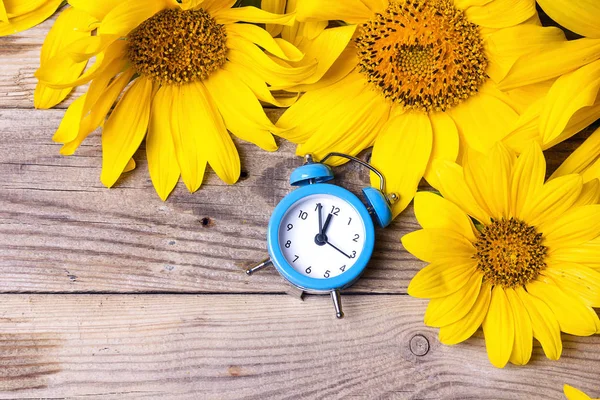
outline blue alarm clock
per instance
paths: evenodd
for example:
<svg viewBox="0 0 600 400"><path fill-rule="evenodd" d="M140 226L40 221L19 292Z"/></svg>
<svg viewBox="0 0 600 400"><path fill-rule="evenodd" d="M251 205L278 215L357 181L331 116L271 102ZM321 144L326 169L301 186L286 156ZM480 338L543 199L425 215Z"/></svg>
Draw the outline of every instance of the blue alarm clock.
<svg viewBox="0 0 600 400"><path fill-rule="evenodd" d="M392 220L391 205L397 196L393 194L385 196L385 180L382 174L371 165L357 158L342 153L330 153L319 162L315 162L311 156L306 156L304 165L293 171L290 178L290 184L299 188L287 195L276 207L270 219L267 235L269 258L246 271L248 275L273 264L283 278L304 292L321 294L330 293L333 301L337 318L343 318L340 290L351 286L363 273L372 255L375 242L374 222L381 227L387 227ZM335 178L332 169L324 163L331 157L342 157L358 163L378 175L380 179L380 190L370 187L362 189L366 204L350 191L344 188L327 182Z"/></svg>

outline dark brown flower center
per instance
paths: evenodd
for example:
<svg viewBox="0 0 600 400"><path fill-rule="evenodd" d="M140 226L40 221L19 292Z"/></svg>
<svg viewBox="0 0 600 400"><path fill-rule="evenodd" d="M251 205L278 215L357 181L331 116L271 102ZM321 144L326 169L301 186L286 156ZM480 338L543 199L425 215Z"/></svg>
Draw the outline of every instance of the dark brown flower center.
<svg viewBox="0 0 600 400"><path fill-rule="evenodd" d="M370 82L382 91L385 97L409 109L425 111L444 111L477 93L478 89L488 79L485 71L488 64L478 26L468 21L463 12L455 8L452 0L391 0L387 9L361 26L356 41L360 63L360 69Z"/></svg>
<svg viewBox="0 0 600 400"><path fill-rule="evenodd" d="M477 266L484 274L484 279L494 285L499 285L505 288L512 288L525 285L538 277L539 273L547 267L545 261L547 249L543 244L543 235L534 228L521 221L512 218L510 219L492 220L492 222L481 229L477 240L474 245L477 250L475 257L477 261Z"/></svg>
<svg viewBox="0 0 600 400"><path fill-rule="evenodd" d="M203 9L193 10L170 9L161 11L141 24L129 34L128 39L129 43L128 56L135 70L140 74L162 84L175 85L206 78L212 73L222 67L226 61L227 50L226 43L226 30L224 25L218 24L214 18Z"/></svg>

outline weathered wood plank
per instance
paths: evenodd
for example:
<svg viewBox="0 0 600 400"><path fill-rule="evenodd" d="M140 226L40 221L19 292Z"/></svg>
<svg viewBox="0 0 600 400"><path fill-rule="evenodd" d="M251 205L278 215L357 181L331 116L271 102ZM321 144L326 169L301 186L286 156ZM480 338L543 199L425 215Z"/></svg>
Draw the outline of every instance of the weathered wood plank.
<svg viewBox="0 0 600 400"><path fill-rule="evenodd" d="M178 292L282 292L288 289L275 271L266 271L249 278L242 271L266 255L266 228L270 214L276 204L292 189L288 182L290 172L302 162L294 153L294 146L283 141L279 152L267 153L250 144L238 142L245 178L235 186L225 186L212 172L208 173L203 187L195 194L189 194L181 183L171 198L164 204L155 194L148 176L144 150L137 154L138 169L121 180L115 189L105 189L99 181L101 154L99 135L89 138L75 156L63 157L58 154L59 146L50 139L64 111L0 110L0 268L3 278L0 282L1 292L89 292L142 292L155 291ZM377 232L377 246L372 263L364 276L351 290L355 292L405 293L408 282L422 265L402 249L399 238L418 227L411 208L388 228ZM367 185L368 175L354 164L338 168L339 183L356 191ZM551 165L556 166L582 139L578 137L556 148L548 155ZM275 120L281 111L269 110L270 116Z"/></svg>
<svg viewBox="0 0 600 400"><path fill-rule="evenodd" d="M144 151L137 154L138 168L121 181L116 189L105 189L99 181L101 158L100 140L97 135L89 139L74 157L63 157L58 154L59 146L51 142L52 133L64 111L32 111L0 110L0 251L1 291L117 291L254 292L281 292L287 289L275 271L267 271L249 278L244 273L245 267L264 258L266 251L266 228L271 212L280 199L292 189L288 182L290 172L302 161L293 155L293 145L284 143L277 153L267 153L251 145L238 142L245 177L238 185L227 187L211 171L200 191L190 195L182 184L165 204L155 194L148 176ZM388 229L378 231L378 247L370 269L354 290L362 292L404 292L408 281L421 265L402 249L399 239L405 233L417 227L409 211ZM351 165L339 169L340 182L357 191L367 184L367 173ZM269 111L275 119L278 111Z"/></svg>
<svg viewBox="0 0 600 400"><path fill-rule="evenodd" d="M0 381L0 398L56 398L92 396L96 398L204 398L227 399L303 398L460 399L561 399L562 384L567 382L598 395L598 364L600 360L600 337L576 338L564 335L565 350L559 362L547 361L538 345L529 369L510 366L501 370L493 368L488 362L481 334L458 346L448 347L437 342L435 330L424 327L421 321L426 302L403 296L348 296L344 298L347 318L336 321L328 297L311 296L303 303L286 295L146 296L128 295L2 295L0 301L0 361L3 371Z"/></svg>

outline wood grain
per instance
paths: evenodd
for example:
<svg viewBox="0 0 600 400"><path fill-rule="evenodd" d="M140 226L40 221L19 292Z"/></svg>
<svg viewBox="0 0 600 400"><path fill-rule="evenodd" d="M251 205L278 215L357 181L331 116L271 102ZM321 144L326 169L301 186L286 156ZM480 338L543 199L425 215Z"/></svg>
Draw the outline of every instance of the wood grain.
<svg viewBox="0 0 600 400"><path fill-rule="evenodd" d="M64 111L0 110L0 212L0 268L3 278L0 282L0 291L117 292L161 291L169 292L283 292L288 288L273 269L247 278L243 269L266 256L266 227L274 206L291 190L289 175L302 161L293 155L294 147L286 142L277 153L266 153L254 146L238 142L245 178L236 186L226 186L211 171L200 191L191 195L181 183L171 198L164 204L155 193L149 180L144 150L137 153L138 168L122 180L115 189L106 189L99 181L101 150L98 134L90 138L75 156L63 157L58 154L59 146L51 142L52 131L58 124ZM404 293L408 281L422 265L403 250L399 237L417 227L410 210L389 228L378 231L378 246L372 264L362 280L352 290L358 292L385 292ZM338 169L339 182L356 191L368 184L366 171L350 165ZM281 111L268 111L275 118Z"/></svg>
<svg viewBox="0 0 600 400"><path fill-rule="evenodd" d="M288 182L291 171L302 162L294 153L294 146L282 141L279 152L267 153L252 145L238 141L244 174L240 183L234 186L226 186L212 172L208 173L203 186L196 194L189 194L182 183L165 204L154 193L147 171L147 165L143 149L135 156L139 167L120 181L115 189L106 189L99 181L101 158L100 139L98 133L88 139L74 157L63 157L58 154L59 146L50 140L54 129L58 126L64 111L0 110L0 268L3 278L0 282L0 292L175 292L198 293L283 292L288 288L273 269L247 278L243 269L266 256L266 229L272 209L292 189ZM350 291L356 292L405 293L409 281L423 264L406 252L400 244L401 236L419 227L410 208L388 228L377 230L377 245L372 262L364 276ZM368 183L368 173L352 164L337 168L337 182L357 192ZM551 171L586 135L580 136L555 148L548 156ZM268 110L270 116L275 120L282 111Z"/></svg>
<svg viewBox="0 0 600 400"><path fill-rule="evenodd" d="M304 303L284 294L289 288L273 269L248 278L243 270L266 255L266 227L272 209L290 190L289 173L301 163L291 144L280 141L280 151L268 154L247 143L236 141L242 160L243 178L236 186L226 186L210 171L200 191L190 195L181 183L167 202L160 202L149 181L144 148L135 155L138 168L121 179L115 189L105 189L99 182L101 151L98 131L71 157L61 157L51 138L70 102L86 88L80 88L54 111L32 111L40 47L53 19L21 34L0 39L0 317L0 398L209 399L323 398L334 399L562 399L562 384L568 383L600 397L600 337L577 338L565 334L563 358L558 362L547 361L537 344L529 367L498 370L489 365L481 332L463 344L449 348L438 343L436 331L422 325L425 302L405 295L408 282L423 265L401 248L400 236L417 228L411 207L387 229L377 231L377 246L371 264L362 279L343 295L346 320L335 320L329 298L309 295ZM337 182L357 192L368 183L367 174L351 164L336 170ZM549 174L589 135L589 130L547 152ZM282 111L266 110L274 121Z"/></svg>
<svg viewBox="0 0 600 400"><path fill-rule="evenodd" d="M557 363L544 358L539 346L535 345L533 360L528 368L510 366L504 369L496 369L489 364L481 334L455 347L439 345L435 330L423 327L421 322L426 302L401 295L356 295L343 297L348 319L336 320L328 297L311 296L303 303L285 295L212 295L193 296L177 295L4 295L0 307L0 365L5 368L0 384L0 398L128 398L262 399L266 398L383 399L560 399L563 382L574 383L590 393L600 394L597 378L600 359L600 337L576 338L565 336L563 358Z"/></svg>

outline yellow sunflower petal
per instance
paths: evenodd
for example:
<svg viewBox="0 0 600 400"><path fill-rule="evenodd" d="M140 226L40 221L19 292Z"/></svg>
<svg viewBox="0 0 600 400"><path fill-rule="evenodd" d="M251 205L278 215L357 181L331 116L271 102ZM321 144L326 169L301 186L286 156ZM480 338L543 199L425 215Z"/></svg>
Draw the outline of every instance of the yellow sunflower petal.
<svg viewBox="0 0 600 400"><path fill-rule="evenodd" d="M572 296L581 299L588 307L600 307L600 272L580 264L571 262L560 262L552 261L543 272L544 275L550 277L559 287Z"/></svg>
<svg viewBox="0 0 600 400"><path fill-rule="evenodd" d="M127 35L131 31L143 22L148 19L161 10L173 7L173 3L168 0L126 0L121 2L107 13L98 29L98 36L113 36L122 37Z"/></svg>
<svg viewBox="0 0 600 400"><path fill-rule="evenodd" d="M164 202L176 186L180 176L180 170L173 142L171 120L164 115L172 109L173 100L170 91L165 87L161 87L157 92L153 101L148 132L146 140L146 151L148 162L149 173L153 184L157 193Z"/></svg>
<svg viewBox="0 0 600 400"><path fill-rule="evenodd" d="M555 285L549 282L533 281L526 286L528 292L548 305L557 319L561 329L563 332L579 336L588 336L596 333L596 323L598 319L598 315L593 310L589 308L580 300L568 295Z"/></svg>
<svg viewBox="0 0 600 400"><path fill-rule="evenodd" d="M237 63L247 68L251 68L265 80L268 84L284 87L291 86L309 77L314 71L316 67L316 63L295 67L284 66L274 60L250 41L238 36L229 36L227 40L229 49L228 58L230 62Z"/></svg>
<svg viewBox="0 0 600 400"><path fill-rule="evenodd" d="M8 14L10 14L10 7L8 7L6 19L9 22L0 22L0 37L9 35L23 31L37 25L50 17L62 3L62 0L50 0L42 3L40 7L26 14L16 16L13 18L8 19Z"/></svg>
<svg viewBox="0 0 600 400"><path fill-rule="evenodd" d="M545 239L545 245L550 249L550 253L559 248L567 247L571 247L585 243L600 236L600 205L596 204L573 208L564 212L558 216L545 222L538 227L539 231L544 233Z"/></svg>
<svg viewBox="0 0 600 400"><path fill-rule="evenodd" d="M192 84L178 86L166 86L160 89L165 91L164 96L172 99L172 107L170 113L171 135L182 179L190 192L196 192L201 185L204 177L207 162L207 146L205 138L210 135L216 135L214 124L210 117L206 115L207 111L201 108L205 105Z"/></svg>
<svg viewBox="0 0 600 400"><path fill-rule="evenodd" d="M48 68L53 68L54 75L56 80L74 80L78 78L86 66L86 62L77 63L73 61L61 54L65 47L77 40L90 35L88 31L79 30L78 27L94 21L84 13L72 8L67 8L57 19L53 26L46 37L41 52L41 65L48 64ZM57 89L51 88L42 83L38 83L35 90L34 97L34 106L39 109L47 109L53 107L64 100L72 90L72 88Z"/></svg>
<svg viewBox="0 0 600 400"><path fill-rule="evenodd" d="M570 247L564 247L552 251L551 258L553 261L572 262L584 264L596 269L600 269L600 237L583 244Z"/></svg>
<svg viewBox="0 0 600 400"><path fill-rule="evenodd" d="M541 344L547 358L554 360L558 360L562 352L562 344L560 332L560 327L557 319L552 310L541 300L527 293L522 287L517 287L515 291L524 306L531 321L533 335Z"/></svg>
<svg viewBox="0 0 600 400"><path fill-rule="evenodd" d="M439 190L445 198L457 205L465 212L482 223L486 223L490 221L490 214L483 209L475 199L469 187L465 181L463 169L460 165L443 160L439 160L434 163L434 167L436 170L440 184Z"/></svg>
<svg viewBox="0 0 600 400"><path fill-rule="evenodd" d="M100 1L78 0L68 0L68 3L73 7L92 16L98 20L102 20L107 14L117 6L123 2L122 0L106 0Z"/></svg>
<svg viewBox="0 0 600 400"><path fill-rule="evenodd" d="M151 106L153 85L148 78L138 78L119 102L105 125L102 136L103 163L101 177L102 183L108 187L112 187L121 175L127 164L140 145L145 136L147 130Z"/></svg>
<svg viewBox="0 0 600 400"><path fill-rule="evenodd" d="M544 184L535 197L524 203L520 216L524 221L535 227L545 221L549 221L561 215L570 208L580 195L582 190L583 185L582 178L578 175L575 174L557 178Z"/></svg>
<svg viewBox="0 0 600 400"><path fill-rule="evenodd" d="M484 209L489 211L491 216L498 218L503 217L508 218L510 210L510 196L509 189L512 177L512 171L516 158L515 154L510 151L500 142L493 146L489 153L486 155L471 151L467 152L467 157L464 163L464 174L466 182L478 203Z"/></svg>
<svg viewBox="0 0 600 400"><path fill-rule="evenodd" d="M200 113L190 121L195 128L208 126L212 120L212 126L207 130L211 133L206 136L204 142L206 149L207 159L209 164L222 181L228 184L234 184L239 179L241 168L239 155L236 147L230 135L227 130L222 117L210 93L201 82L196 82L195 87L191 93L200 100L196 105L195 110L202 108L205 113ZM199 118L203 120L203 124L193 124Z"/></svg>
<svg viewBox="0 0 600 400"><path fill-rule="evenodd" d="M231 72L248 86L259 100L272 104L278 107L288 107L295 102L295 98L292 97L284 99L278 99L274 97L269 87L261 77L253 71L243 67L243 66L231 62L225 64L223 68L224 69Z"/></svg>
<svg viewBox="0 0 600 400"><path fill-rule="evenodd" d="M461 288L455 292L447 296L435 298L431 298L424 316L424 323L429 326L436 327L440 327L452 324L461 319L471 310L481 290L483 275L480 271L475 271L468 279L467 283Z"/></svg>
<svg viewBox="0 0 600 400"><path fill-rule="evenodd" d="M256 25L248 24L230 24L227 28L227 35L231 34L238 35L243 38L256 44L272 54L284 60L291 61L299 61L305 56L297 47L290 45L282 48L274 38L264 29Z"/></svg>
<svg viewBox="0 0 600 400"><path fill-rule="evenodd" d="M445 229L454 231L464 237L473 242L476 240L475 233L476 231L471 220L464 211L463 211L456 205L450 201L436 194L429 192L420 192L416 194L414 202L414 209L417 220L424 229Z"/></svg>
<svg viewBox="0 0 600 400"><path fill-rule="evenodd" d="M600 203L600 181L597 179L593 179L583 185L582 191L578 199L573 203L573 207L596 204Z"/></svg>
<svg viewBox="0 0 600 400"><path fill-rule="evenodd" d="M276 124L277 127L284 129L279 135L287 140L297 143L305 143L322 124L323 119L326 118L334 123L340 117L347 114L348 101L349 103L363 92L366 86L364 80L360 77L358 73L353 73L332 86L312 91L306 93L280 117Z"/></svg>
<svg viewBox="0 0 600 400"><path fill-rule="evenodd" d="M394 217L404 210L412 200L430 159L432 147L432 132L431 123L427 114L409 111L392 117L375 141L371 162L375 168L379 169L386 178L387 185L386 190L390 193L397 193L399 200L392 207ZM373 174L370 181L374 185L379 185L379 180ZM401 165L398 160L402 160Z"/></svg>
<svg viewBox="0 0 600 400"><path fill-rule="evenodd" d="M389 115L389 105L373 92L365 89L354 98L349 96L346 100L340 103L332 110L321 118L318 124L314 129L310 138L298 146L296 154L300 155L313 154L319 159L324 157L329 152L337 152L349 154L354 156L366 148L372 146L374 141L381 135L382 128ZM339 165L347 160L334 158L329 161L331 165Z"/></svg>
<svg viewBox="0 0 600 400"><path fill-rule="evenodd" d="M567 400L593 400L588 395L581 391L569 385L565 384L563 390Z"/></svg>
<svg viewBox="0 0 600 400"><path fill-rule="evenodd" d="M403 236L401 240L405 249L421 260L428 262L433 262L437 260L452 257L472 258L475 252L473 244L465 237L452 230L446 229L422 229L410 233Z"/></svg>
<svg viewBox="0 0 600 400"><path fill-rule="evenodd" d="M581 145L572 153L568 157L551 176L550 179L560 176L576 173L581 173L595 161L600 158L600 127Z"/></svg>
<svg viewBox="0 0 600 400"><path fill-rule="evenodd" d="M458 158L460 142L458 132L455 122L445 113L440 112L430 113L429 117L432 126L433 136L432 149L429 161L425 172L424 177L431 186L435 188L439 187L438 179L433 166L434 161L441 159L453 162Z"/></svg>
<svg viewBox="0 0 600 400"><path fill-rule="evenodd" d="M504 28L516 25L534 16L536 12L534 0L494 0L484 5L469 7L465 12L468 19L472 22L480 26L490 28Z"/></svg>
<svg viewBox="0 0 600 400"><path fill-rule="evenodd" d="M8 16L4 5L2 1L0 1L0 22L8 22Z"/></svg>
<svg viewBox="0 0 600 400"><path fill-rule="evenodd" d="M516 365L524 365L528 363L531 357L533 337L532 323L523 303L513 289L509 288L505 290L507 298L514 320L515 335L514 336L514 344L509 361Z"/></svg>
<svg viewBox="0 0 600 400"><path fill-rule="evenodd" d="M553 139L548 142L543 142L543 149L546 150L567 139L586 128L600 118L600 96L599 96L593 106L583 107L574 113L568 123L563 132Z"/></svg>
<svg viewBox="0 0 600 400"><path fill-rule="evenodd" d="M136 166L136 163L134 159L132 158L131 158L125 167L123 171L123 173L131 172L131 171L135 170Z"/></svg>
<svg viewBox="0 0 600 400"><path fill-rule="evenodd" d="M580 0L576 2L568 0L538 0L537 2L546 13L555 21L566 28L583 36L595 38L600 38L600 3L594 0Z"/></svg>
<svg viewBox="0 0 600 400"><path fill-rule="evenodd" d="M225 69L213 73L208 79L203 81L223 118L227 129L241 139L255 144L265 150L270 151L277 151L277 146L271 132L278 131L266 115L262 106L252 91L233 73Z"/></svg>
<svg viewBox="0 0 600 400"><path fill-rule="evenodd" d="M476 271L475 263L471 260L462 260L457 258L434 262L419 271L411 281L407 291L409 295L419 298L436 298L448 296L465 286L471 277Z"/></svg>
<svg viewBox="0 0 600 400"><path fill-rule="evenodd" d="M460 343L469 338L474 334L481 325L488 311L491 299L491 287L488 283L484 282L482 286L476 301L471 310L461 319L449 325L441 327L439 333L439 339L441 343L448 345L454 345Z"/></svg>
<svg viewBox="0 0 600 400"><path fill-rule="evenodd" d="M134 74L133 69L129 69L114 80L103 93L91 109L89 115L83 118L79 127L77 135L74 139L63 146L59 152L63 155L72 155L87 136L101 125L115 102L129 83Z"/></svg>
<svg viewBox="0 0 600 400"><path fill-rule="evenodd" d="M358 63L356 52L356 49L351 46L347 46L327 71L316 83L310 84L300 84L286 88L286 90L298 92L307 92L330 87L348 76L356 67ZM318 72L314 72L313 78L319 74ZM318 65L321 66L321 60Z"/></svg>
<svg viewBox="0 0 600 400"><path fill-rule="evenodd" d="M298 2L296 9L298 20L302 22L336 20L342 20L351 24L364 22L373 16L373 12L363 3L359 0L346 0L342 2L335 0L304 0Z"/></svg>
<svg viewBox="0 0 600 400"><path fill-rule="evenodd" d="M514 346L515 324L510 304L503 288L499 286L495 286L492 290L491 299L488 311L482 325L485 338L487 353L490 361L496 368L503 368L508 362Z"/></svg>
<svg viewBox="0 0 600 400"><path fill-rule="evenodd" d="M348 46L356 30L356 25L345 26L326 29L313 40L303 42L300 47L305 54L304 63L311 62L318 59L318 64L313 74L301 83L305 85L310 85L319 82L332 66ZM353 66L356 66L356 59Z"/></svg>
<svg viewBox="0 0 600 400"><path fill-rule="evenodd" d="M563 31L556 27L544 27L528 24L522 24L508 28L497 30L484 38L486 51L489 63L486 73L496 82L500 81L505 77L519 57L528 54L529 52L538 50L540 46L566 40Z"/></svg>
<svg viewBox="0 0 600 400"><path fill-rule="evenodd" d="M56 142L63 143L69 142L75 139L79 131L80 126L87 95L85 94L75 100L68 108L57 130L52 139Z"/></svg>
<svg viewBox="0 0 600 400"><path fill-rule="evenodd" d="M524 152L519 156L514 168L511 184L511 196L512 214L520 220L524 219L522 212L525 205L531 202L538 197L538 193L542 190L546 171L546 164L543 153L539 145L535 142L531 142Z"/></svg>
<svg viewBox="0 0 600 400"><path fill-rule="evenodd" d="M516 61L508 74L498 85L501 90L507 90L526 85L544 81L561 75L574 70L595 60L600 57L600 39L592 39L585 38L581 39L554 44L543 50L538 51L522 57Z"/></svg>
<svg viewBox="0 0 600 400"><path fill-rule="evenodd" d="M599 59L557 79L548 93L545 105L540 116L540 129L542 133L544 142L550 142L561 134L564 130L574 113L582 108L594 105L596 99L600 89L600 59Z"/></svg>
<svg viewBox="0 0 600 400"><path fill-rule="evenodd" d="M259 23L288 25L292 25L295 20L295 16L292 14L287 14L283 15L271 13L254 7L238 7L234 8L230 8L222 9L212 14L219 24L232 24L238 22Z"/></svg>
<svg viewBox="0 0 600 400"><path fill-rule="evenodd" d="M228 9L232 7L236 4L237 0L203 0L201 3L196 5L195 8L203 8L211 14L223 9ZM176 1L178 0L173 0Z"/></svg>
<svg viewBox="0 0 600 400"><path fill-rule="evenodd" d="M286 11L286 0L262 0L261 5L262 9L268 12L279 14L284 14ZM278 24L267 24L265 28L270 35L274 37L278 36L282 31L283 26Z"/></svg>
<svg viewBox="0 0 600 400"><path fill-rule="evenodd" d="M511 107L501 100L496 97L482 91L449 111L449 113L457 125L459 131L471 148L483 154L487 153L493 146L497 142L502 140L517 123L519 116Z"/></svg>
<svg viewBox="0 0 600 400"><path fill-rule="evenodd" d="M371 11L371 12L375 13L383 11L387 6L389 1L385 0L361 0L363 4L365 4Z"/></svg>

